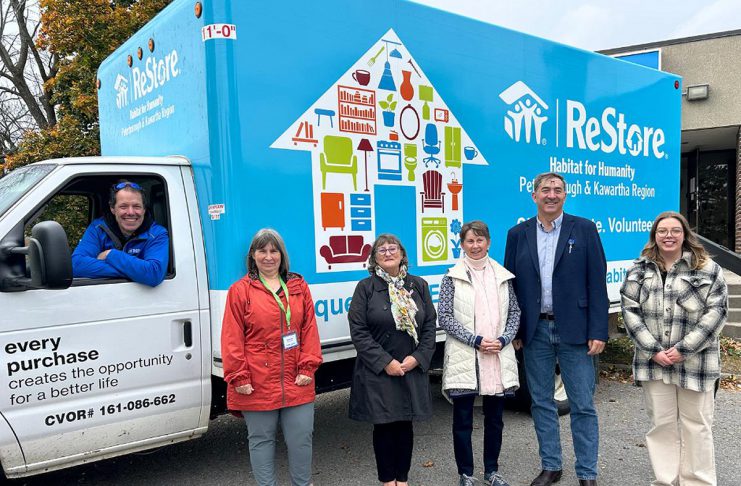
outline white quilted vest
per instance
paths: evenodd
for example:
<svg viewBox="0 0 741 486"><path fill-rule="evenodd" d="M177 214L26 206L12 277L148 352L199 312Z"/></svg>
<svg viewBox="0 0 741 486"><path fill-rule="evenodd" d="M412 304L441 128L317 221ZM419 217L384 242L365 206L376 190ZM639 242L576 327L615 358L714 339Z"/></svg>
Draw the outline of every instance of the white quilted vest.
<svg viewBox="0 0 741 486"><path fill-rule="evenodd" d="M457 389L478 389L476 370L476 364L477 354L475 349L451 337L446 338L442 388L447 397L446 390ZM454 302L454 318L473 334L477 335L474 322L474 308L475 298L474 289L464 263L461 261L449 270L448 275L452 278L455 287ZM519 388L518 370L514 349L511 342L499 352L502 383L505 390ZM501 329L506 325L510 295L507 281L515 277L494 260L490 258L498 288Z"/></svg>

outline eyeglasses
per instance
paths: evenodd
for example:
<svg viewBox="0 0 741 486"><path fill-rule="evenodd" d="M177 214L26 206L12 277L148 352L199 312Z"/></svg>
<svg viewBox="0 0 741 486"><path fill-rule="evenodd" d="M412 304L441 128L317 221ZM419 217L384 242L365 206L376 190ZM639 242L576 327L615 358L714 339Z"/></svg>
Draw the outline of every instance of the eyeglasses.
<svg viewBox="0 0 741 486"><path fill-rule="evenodd" d="M666 228L660 228L656 230L656 235L660 237L665 237L669 234L671 234L671 236L676 237L680 236L684 233L683 232L682 228L671 228L671 230L670 230Z"/></svg>
<svg viewBox="0 0 741 486"><path fill-rule="evenodd" d="M396 254L399 250L400 249L396 246L391 246L384 248L380 248L376 250L376 253L382 255L392 255Z"/></svg>
<svg viewBox="0 0 741 486"><path fill-rule="evenodd" d="M121 182L113 186L116 192L121 190L127 187L140 191L143 191L142 187L138 184L133 182Z"/></svg>

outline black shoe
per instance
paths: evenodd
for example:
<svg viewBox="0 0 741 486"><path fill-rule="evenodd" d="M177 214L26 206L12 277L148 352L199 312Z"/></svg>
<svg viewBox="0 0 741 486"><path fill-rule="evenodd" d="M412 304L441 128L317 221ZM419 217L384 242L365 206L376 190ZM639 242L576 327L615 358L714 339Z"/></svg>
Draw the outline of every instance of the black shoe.
<svg viewBox="0 0 741 486"><path fill-rule="evenodd" d="M533 480L530 486L549 486L557 482L561 479L562 475L562 470L554 471L546 470L542 470L540 474Z"/></svg>
<svg viewBox="0 0 741 486"><path fill-rule="evenodd" d="M579 485L582 486L597 486L597 482L596 479L579 479Z"/></svg>

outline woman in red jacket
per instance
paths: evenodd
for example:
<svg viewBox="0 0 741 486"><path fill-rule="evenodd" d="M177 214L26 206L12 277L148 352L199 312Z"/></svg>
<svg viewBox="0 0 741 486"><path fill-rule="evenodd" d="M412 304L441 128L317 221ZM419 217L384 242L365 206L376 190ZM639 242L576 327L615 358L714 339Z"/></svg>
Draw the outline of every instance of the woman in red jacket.
<svg viewBox="0 0 741 486"><path fill-rule="evenodd" d="M279 421L287 445L292 486L309 486L311 481L312 444L315 390L313 381L314 373L322 361L320 343L315 317L313 301L307 284L300 275L289 272L289 261L282 238L275 230L261 229L253 238L247 258L248 274L232 285L228 293L222 328L222 355L227 392L228 409L241 412L247 422L250 457L254 477L259 486L275 486L277 482L274 465L274 457L277 427Z"/></svg>

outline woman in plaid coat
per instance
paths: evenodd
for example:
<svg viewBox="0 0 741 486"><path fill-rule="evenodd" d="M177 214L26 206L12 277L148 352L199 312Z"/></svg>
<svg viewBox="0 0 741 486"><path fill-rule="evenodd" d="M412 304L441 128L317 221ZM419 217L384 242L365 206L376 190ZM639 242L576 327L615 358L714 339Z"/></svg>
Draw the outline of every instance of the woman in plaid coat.
<svg viewBox="0 0 741 486"><path fill-rule="evenodd" d="M656 480L650 483L655 486L670 486L678 480L680 485L716 485L716 478L712 431L715 383L720 377L719 336L727 315L727 289L721 269L709 256L690 229L687 220L678 212L663 212L654 221L647 244L627 275L621 290L623 317L628 333L635 343L633 371L637 384L642 386L651 425L646 437L646 444Z"/></svg>

